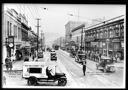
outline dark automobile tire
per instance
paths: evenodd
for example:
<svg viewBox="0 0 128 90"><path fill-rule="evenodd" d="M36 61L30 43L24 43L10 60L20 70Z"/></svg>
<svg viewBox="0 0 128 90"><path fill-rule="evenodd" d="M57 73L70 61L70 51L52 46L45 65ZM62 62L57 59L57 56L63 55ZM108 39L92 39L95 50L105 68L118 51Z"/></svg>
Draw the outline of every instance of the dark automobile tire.
<svg viewBox="0 0 128 90"><path fill-rule="evenodd" d="M60 78L58 81L58 85L61 86L65 86L67 82L67 80L63 78Z"/></svg>
<svg viewBox="0 0 128 90"><path fill-rule="evenodd" d="M37 85L37 78L35 77L30 77L27 82L27 83L29 86L33 86Z"/></svg>

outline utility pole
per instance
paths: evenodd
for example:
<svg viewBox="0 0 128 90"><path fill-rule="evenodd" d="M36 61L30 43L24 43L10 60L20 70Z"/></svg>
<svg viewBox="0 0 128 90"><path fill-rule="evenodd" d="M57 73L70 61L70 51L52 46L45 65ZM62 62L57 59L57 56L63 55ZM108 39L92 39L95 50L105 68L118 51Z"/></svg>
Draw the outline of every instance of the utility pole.
<svg viewBox="0 0 128 90"><path fill-rule="evenodd" d="M83 49L83 29L82 27L81 36L81 49Z"/></svg>
<svg viewBox="0 0 128 90"><path fill-rule="evenodd" d="M39 27L42 27L40 26L39 25L39 20L41 19L37 18L36 21L37 19L37 27L36 25L37 29L37 57L38 55L38 43L39 31Z"/></svg>

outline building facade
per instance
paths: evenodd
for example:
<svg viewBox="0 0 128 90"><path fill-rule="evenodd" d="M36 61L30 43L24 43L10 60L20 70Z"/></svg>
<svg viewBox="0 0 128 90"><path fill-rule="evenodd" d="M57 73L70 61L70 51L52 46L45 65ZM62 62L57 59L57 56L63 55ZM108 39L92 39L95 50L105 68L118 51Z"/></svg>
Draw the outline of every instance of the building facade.
<svg viewBox="0 0 128 90"><path fill-rule="evenodd" d="M72 30L77 27L86 22L79 22L73 21L69 21L65 26L66 31L65 32L65 44L67 48L70 48L70 45L69 44L72 39L72 36L76 35L73 33L72 35ZM74 38L73 37L73 39L74 39ZM78 39L78 41L79 41L79 40Z"/></svg>
<svg viewBox="0 0 128 90"><path fill-rule="evenodd" d="M77 49L83 48L81 49L84 49L85 44L84 46L85 42L84 44L84 36L85 38L84 33L85 24L82 24L77 27L73 29L72 29L71 33L72 31L72 37L71 41L74 41L75 45L76 43Z"/></svg>
<svg viewBox="0 0 128 90"><path fill-rule="evenodd" d="M26 15L23 15L19 13L18 13L13 9L9 9L5 10L5 8L2 13L2 18L3 16L2 21L2 41L3 55L4 53L3 58L4 61L7 56L11 57L12 55L16 55L17 59L20 59L17 57L21 56L22 57L24 52L25 51L21 49L27 46L30 47L30 42L28 37L28 33L30 29L28 26L28 22L25 16Z"/></svg>
<svg viewBox="0 0 128 90"><path fill-rule="evenodd" d="M2 26L3 24L2 29L2 37L3 45L2 45L4 49L3 51L7 54L4 56L3 54L3 58L7 57L5 56L10 56L15 53L16 49L17 49L20 47L18 46L22 44L21 28L21 23L18 13L13 9L6 9L8 10L4 10L2 14L4 15L2 16L3 18ZM9 45L10 39L10 37L13 37L14 42L13 43L13 47L12 49Z"/></svg>
<svg viewBox="0 0 128 90"><path fill-rule="evenodd" d="M102 23L98 24L94 26L89 26L91 27L85 28L84 34L85 32L85 50L88 52L100 53L106 56L111 56L109 57L117 55L121 58L119 59L123 59L124 51L124 16L120 16L114 19L108 20Z"/></svg>

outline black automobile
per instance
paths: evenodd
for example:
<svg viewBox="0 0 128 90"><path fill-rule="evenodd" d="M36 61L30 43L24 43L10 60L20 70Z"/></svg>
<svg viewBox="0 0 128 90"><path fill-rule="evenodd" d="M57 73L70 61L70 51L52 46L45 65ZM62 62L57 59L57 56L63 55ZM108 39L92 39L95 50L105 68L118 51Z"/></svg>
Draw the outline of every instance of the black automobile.
<svg viewBox="0 0 128 90"><path fill-rule="evenodd" d="M51 61L57 61L57 58L56 53L57 52L53 51L51 53Z"/></svg>
<svg viewBox="0 0 128 90"><path fill-rule="evenodd" d="M38 52L38 58L43 58L43 52Z"/></svg>
<svg viewBox="0 0 128 90"><path fill-rule="evenodd" d="M24 72L23 75L23 79L24 77L27 81L27 84L30 86L35 86L41 84L45 82L58 82L58 86L65 86L67 83L67 78L65 73L57 73L56 71L54 76L50 74L52 73L50 71L52 70L49 70L47 66L46 71L47 72L45 72L47 76L47 77L42 75L45 75L41 73L44 72L43 69L45 67L39 67L41 66L37 67L32 66L34 67L26 67L24 64L24 69L25 67L24 71L26 68L27 70L22 72ZM27 71L28 74L27 75L25 74Z"/></svg>
<svg viewBox="0 0 128 90"><path fill-rule="evenodd" d="M29 61L29 57L27 56L25 56L24 61L24 62Z"/></svg>
<svg viewBox="0 0 128 90"><path fill-rule="evenodd" d="M75 58L76 54L76 51L74 50L70 50L70 56L73 58Z"/></svg>

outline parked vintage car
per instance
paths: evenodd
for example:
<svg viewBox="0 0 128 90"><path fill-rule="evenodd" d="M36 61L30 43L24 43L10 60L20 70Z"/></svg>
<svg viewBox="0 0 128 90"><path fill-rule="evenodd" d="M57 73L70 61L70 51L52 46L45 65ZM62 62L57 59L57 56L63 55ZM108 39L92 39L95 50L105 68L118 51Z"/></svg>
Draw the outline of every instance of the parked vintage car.
<svg viewBox="0 0 128 90"><path fill-rule="evenodd" d="M76 51L75 50L71 50L70 52L70 56L73 58L75 58L76 54Z"/></svg>
<svg viewBox="0 0 128 90"><path fill-rule="evenodd" d="M115 68L113 60L110 58L105 56L101 56L101 60L96 64L96 68L99 69L103 70L105 72L109 72L107 71L114 72L116 71L116 68Z"/></svg>
<svg viewBox="0 0 128 90"><path fill-rule="evenodd" d="M53 51L50 53L51 59L51 61L57 61L57 56L55 51Z"/></svg>
<svg viewBox="0 0 128 90"><path fill-rule="evenodd" d="M43 52L38 52L38 58L43 58Z"/></svg>

